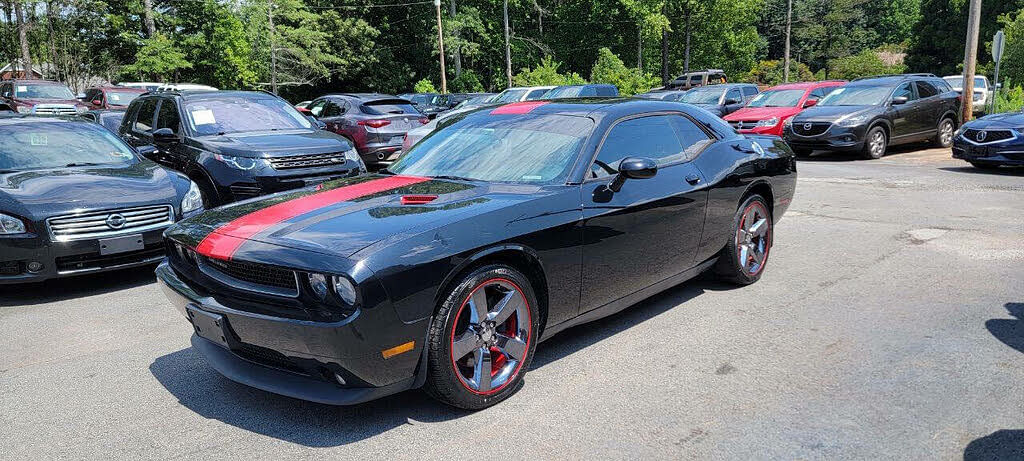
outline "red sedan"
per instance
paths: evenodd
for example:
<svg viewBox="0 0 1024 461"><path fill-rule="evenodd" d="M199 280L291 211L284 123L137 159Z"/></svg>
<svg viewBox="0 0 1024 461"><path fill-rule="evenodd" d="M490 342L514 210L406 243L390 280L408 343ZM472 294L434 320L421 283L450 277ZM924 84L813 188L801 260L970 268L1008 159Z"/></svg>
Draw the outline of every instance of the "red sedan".
<svg viewBox="0 0 1024 461"><path fill-rule="evenodd" d="M836 88L844 85L847 81L830 81L792 83L775 86L761 93L746 106L724 117L726 121L741 133L764 134L782 136L783 126L785 120L797 114L805 108L815 105L820 99Z"/></svg>

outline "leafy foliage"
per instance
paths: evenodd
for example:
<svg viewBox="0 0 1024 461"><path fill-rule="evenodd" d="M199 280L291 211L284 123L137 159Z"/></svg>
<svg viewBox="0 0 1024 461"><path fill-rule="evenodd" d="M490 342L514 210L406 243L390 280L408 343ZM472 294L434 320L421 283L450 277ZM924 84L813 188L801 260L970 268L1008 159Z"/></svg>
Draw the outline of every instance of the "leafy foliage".
<svg viewBox="0 0 1024 461"><path fill-rule="evenodd" d="M1000 17L999 21L1002 26L1005 33L1006 44L1003 58L1000 68L1000 80L1004 80L1024 81L1024 9L1014 13L1009 13Z"/></svg>
<svg viewBox="0 0 1024 461"><path fill-rule="evenodd" d="M622 95L629 96L647 91L658 84L658 79L652 75L634 68L627 68L621 59L608 48L601 48L598 52L598 57L592 69L591 78L592 83L607 83L616 85Z"/></svg>
<svg viewBox="0 0 1024 461"><path fill-rule="evenodd" d="M162 80L174 76L178 71L192 68L192 64L185 59L185 55L177 49L173 42L166 35L158 34L152 38L144 40L143 45L136 54L134 63L124 67L124 72L130 75L137 75L144 79L153 79Z"/></svg>
<svg viewBox="0 0 1024 461"><path fill-rule="evenodd" d="M1002 90L1001 89L995 100L995 112L1016 112L1024 109L1024 88L1017 86L1009 87L1009 79Z"/></svg>
<svg viewBox="0 0 1024 461"><path fill-rule="evenodd" d="M906 65L901 64L888 65L879 56L878 51L874 50L865 50L857 54L841 58L835 59L829 62L829 78L850 80L861 77L885 74L896 74L905 72Z"/></svg>
<svg viewBox="0 0 1024 461"><path fill-rule="evenodd" d="M433 84L429 79L423 79L415 83L413 87L413 92L420 93L437 93L438 91Z"/></svg>
<svg viewBox="0 0 1024 461"><path fill-rule="evenodd" d="M743 80L753 83L772 86L783 83L785 66L783 62L778 60L762 60L756 65L744 76ZM791 60L790 63L790 82L810 81L814 79L814 75L806 64Z"/></svg>
<svg viewBox="0 0 1024 461"><path fill-rule="evenodd" d="M562 64L557 62L550 56L545 56L537 66L532 69L524 68L517 74L513 75L513 85L520 86L567 85L582 84L587 82L575 72L570 72L566 74L562 74L557 71Z"/></svg>
<svg viewBox="0 0 1024 461"><path fill-rule="evenodd" d="M476 73L472 70L465 70L457 77L449 82L449 89L453 92L464 92L468 93L479 92L483 92L485 89Z"/></svg>

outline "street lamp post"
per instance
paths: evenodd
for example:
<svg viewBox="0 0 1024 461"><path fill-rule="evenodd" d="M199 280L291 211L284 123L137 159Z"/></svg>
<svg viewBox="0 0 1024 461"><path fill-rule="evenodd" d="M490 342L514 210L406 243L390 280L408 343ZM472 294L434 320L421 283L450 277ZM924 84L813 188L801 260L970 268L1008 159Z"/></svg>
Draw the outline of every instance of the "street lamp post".
<svg viewBox="0 0 1024 461"><path fill-rule="evenodd" d="M441 18L441 0L434 0L434 5L436 10L437 18L438 37L441 80L441 93L446 95L447 91L446 75L443 37L443 32Z"/></svg>

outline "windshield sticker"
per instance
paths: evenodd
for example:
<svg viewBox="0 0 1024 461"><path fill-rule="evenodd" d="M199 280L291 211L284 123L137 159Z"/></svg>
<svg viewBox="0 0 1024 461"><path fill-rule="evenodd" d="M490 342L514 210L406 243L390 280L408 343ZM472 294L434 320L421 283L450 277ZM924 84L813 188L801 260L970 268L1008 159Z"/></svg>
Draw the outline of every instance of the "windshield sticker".
<svg viewBox="0 0 1024 461"><path fill-rule="evenodd" d="M18 85L17 90L19 93L27 92L28 91L28 87L26 86L19 86Z"/></svg>
<svg viewBox="0 0 1024 461"><path fill-rule="evenodd" d="M132 155L129 153L125 152L113 151L115 152L110 152L110 155L115 158L124 159L131 159Z"/></svg>
<svg viewBox="0 0 1024 461"><path fill-rule="evenodd" d="M30 141L31 145L36 146L48 146L48 139L46 134L38 133L32 133L30 137Z"/></svg>
<svg viewBox="0 0 1024 461"><path fill-rule="evenodd" d="M115 93L112 93L108 95L108 99L112 101L119 101L121 100L121 96L120 95Z"/></svg>
<svg viewBox="0 0 1024 461"><path fill-rule="evenodd" d="M195 125L212 125L217 123L212 110L201 107L197 107L190 112L190 115Z"/></svg>

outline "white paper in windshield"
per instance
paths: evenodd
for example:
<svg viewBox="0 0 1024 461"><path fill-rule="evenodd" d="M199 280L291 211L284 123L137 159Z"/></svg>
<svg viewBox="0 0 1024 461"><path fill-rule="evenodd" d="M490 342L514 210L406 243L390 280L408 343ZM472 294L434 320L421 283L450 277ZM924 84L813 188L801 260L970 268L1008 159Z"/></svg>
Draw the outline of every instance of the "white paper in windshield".
<svg viewBox="0 0 1024 461"><path fill-rule="evenodd" d="M217 123L214 115L212 110L206 109L201 107L197 107L191 111L190 115L195 125L211 125Z"/></svg>
<svg viewBox="0 0 1024 461"><path fill-rule="evenodd" d="M115 93L112 93L108 95L108 98L112 101L119 101L121 100L121 96L120 95Z"/></svg>
<svg viewBox="0 0 1024 461"><path fill-rule="evenodd" d="M36 146L48 146L48 139L46 134L38 133L32 133L30 137L30 141L31 145Z"/></svg>
<svg viewBox="0 0 1024 461"><path fill-rule="evenodd" d="M19 93L27 92L28 91L28 87L26 86L19 86L18 85L17 90Z"/></svg>

